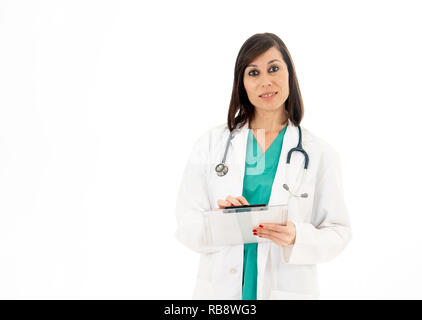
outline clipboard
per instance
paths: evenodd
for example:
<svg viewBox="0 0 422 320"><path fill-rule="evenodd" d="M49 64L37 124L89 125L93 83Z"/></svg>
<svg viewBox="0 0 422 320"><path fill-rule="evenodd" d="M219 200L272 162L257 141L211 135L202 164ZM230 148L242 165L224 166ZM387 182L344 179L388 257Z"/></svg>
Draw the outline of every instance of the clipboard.
<svg viewBox="0 0 422 320"><path fill-rule="evenodd" d="M227 207L223 209L208 211L204 213L205 231L205 235L208 245L220 246L223 245L236 245L248 243L268 242L271 240L252 235L252 229L262 223L274 223L283 225L287 225L288 209L287 205L277 205L273 206L261 205L237 206L233 207Z"/></svg>

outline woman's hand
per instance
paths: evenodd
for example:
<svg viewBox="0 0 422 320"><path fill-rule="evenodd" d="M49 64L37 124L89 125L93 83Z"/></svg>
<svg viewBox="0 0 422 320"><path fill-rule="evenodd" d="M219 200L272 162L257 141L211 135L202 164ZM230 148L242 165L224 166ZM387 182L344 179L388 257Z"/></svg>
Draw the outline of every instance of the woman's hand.
<svg viewBox="0 0 422 320"><path fill-rule="evenodd" d="M246 199L242 196L234 197L229 195L229 196L226 197L226 200L218 200L217 203L219 207L219 209L222 209L226 207L234 206L249 205L249 204Z"/></svg>
<svg viewBox="0 0 422 320"><path fill-rule="evenodd" d="M295 226L292 222L288 221L286 226L278 224L268 223L263 223L257 227L253 229L254 235L272 240L276 244L283 247L294 244L296 236L296 230Z"/></svg>

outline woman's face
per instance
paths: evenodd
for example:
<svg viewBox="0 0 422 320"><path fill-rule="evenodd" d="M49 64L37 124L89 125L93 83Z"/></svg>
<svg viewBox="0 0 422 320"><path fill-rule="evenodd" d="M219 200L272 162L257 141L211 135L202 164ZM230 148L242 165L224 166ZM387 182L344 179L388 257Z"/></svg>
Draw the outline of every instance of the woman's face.
<svg viewBox="0 0 422 320"><path fill-rule="evenodd" d="M244 84L249 100L255 108L265 111L275 111L279 109L284 110L284 104L289 95L289 76L287 66L282 57L281 53L274 46L254 60L246 67L243 78Z"/></svg>

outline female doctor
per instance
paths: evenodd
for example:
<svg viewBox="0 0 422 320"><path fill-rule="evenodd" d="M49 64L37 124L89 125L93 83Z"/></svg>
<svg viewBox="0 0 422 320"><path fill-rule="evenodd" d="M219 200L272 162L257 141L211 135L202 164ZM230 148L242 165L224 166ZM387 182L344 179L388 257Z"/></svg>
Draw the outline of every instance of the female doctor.
<svg viewBox="0 0 422 320"><path fill-rule="evenodd" d="M331 260L343 250L351 238L351 232L347 209L344 202L339 157L330 145L300 126L304 109L294 65L288 50L280 38L271 33L254 34L241 47L235 64L234 81L227 123L210 129L197 140L184 172L178 195L176 207L177 227L176 236L181 242L201 255L193 299L317 299L319 294L316 264ZM203 212L227 206L262 203L270 205L288 204L288 225L262 224L250 230L253 235L268 240L243 245L221 246L211 246L205 241Z"/></svg>

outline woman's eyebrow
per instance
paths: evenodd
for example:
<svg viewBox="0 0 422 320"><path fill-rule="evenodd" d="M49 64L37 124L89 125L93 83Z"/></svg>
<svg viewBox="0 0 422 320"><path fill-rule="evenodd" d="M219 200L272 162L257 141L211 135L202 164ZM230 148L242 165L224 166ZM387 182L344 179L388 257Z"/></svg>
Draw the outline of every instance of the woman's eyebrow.
<svg viewBox="0 0 422 320"><path fill-rule="evenodd" d="M277 59L272 59L274 60L270 60L267 64L270 64L275 61L281 62L281 61ZM247 67L253 66L251 67L257 67L257 65L251 64L247 65Z"/></svg>

